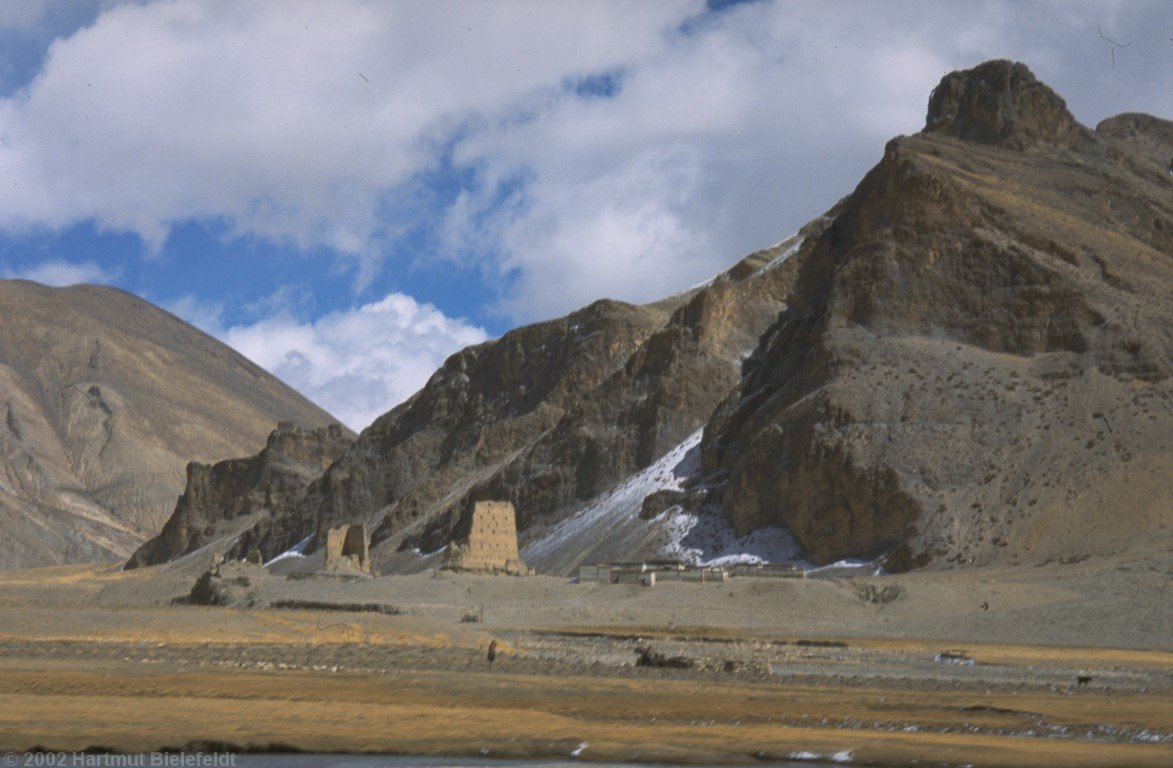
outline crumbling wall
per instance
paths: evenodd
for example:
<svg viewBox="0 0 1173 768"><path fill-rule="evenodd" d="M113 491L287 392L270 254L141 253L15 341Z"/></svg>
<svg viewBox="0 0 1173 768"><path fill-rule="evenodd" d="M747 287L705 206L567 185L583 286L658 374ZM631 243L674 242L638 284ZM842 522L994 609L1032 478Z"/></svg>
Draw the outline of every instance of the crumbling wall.
<svg viewBox="0 0 1173 768"><path fill-rule="evenodd" d="M445 551L443 565L444 569L486 571L501 571L511 573L526 573L527 569L519 555L516 528L516 513L511 501L481 501L475 503L472 512L469 534L466 538L450 544Z"/></svg>
<svg viewBox="0 0 1173 768"><path fill-rule="evenodd" d="M345 525L327 530L325 553L325 568L352 567L364 572L370 572L369 545L364 524Z"/></svg>

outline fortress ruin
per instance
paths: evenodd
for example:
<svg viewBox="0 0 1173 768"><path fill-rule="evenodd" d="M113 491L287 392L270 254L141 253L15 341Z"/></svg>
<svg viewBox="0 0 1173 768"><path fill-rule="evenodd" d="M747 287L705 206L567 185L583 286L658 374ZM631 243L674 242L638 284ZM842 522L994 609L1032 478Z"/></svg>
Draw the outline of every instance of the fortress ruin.
<svg viewBox="0 0 1173 768"><path fill-rule="evenodd" d="M468 537L450 543L444 553L442 568L450 570L463 570L525 574L530 572L520 558L517 541L515 509L510 501L481 501L474 504Z"/></svg>
<svg viewBox="0 0 1173 768"><path fill-rule="evenodd" d="M365 573L370 573L369 547L364 524L355 524L332 528L327 531L325 553L325 569L336 569L340 566L346 568L353 568Z"/></svg>

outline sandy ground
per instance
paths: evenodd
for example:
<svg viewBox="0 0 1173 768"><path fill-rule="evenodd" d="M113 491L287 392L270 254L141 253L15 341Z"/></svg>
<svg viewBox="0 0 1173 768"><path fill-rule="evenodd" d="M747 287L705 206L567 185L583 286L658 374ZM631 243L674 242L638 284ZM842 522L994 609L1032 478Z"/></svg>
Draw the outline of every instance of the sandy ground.
<svg viewBox="0 0 1173 768"><path fill-rule="evenodd" d="M252 575L263 598L377 604L400 612L229 608L170 604L189 590L201 563L134 572L83 566L0 574L0 750L150 750L211 745L223 748L515 757L569 757L600 761L740 763L814 757L877 765L1110 766L1173 765L1173 654L1168 591L1173 558L1157 553L1015 570L954 571L856 579L734 579L722 584L582 585L547 577L516 578L440 573L345 582ZM866 584L902 588L892 603L868 602ZM679 664L680 668L637 666L637 647ZM501 652L493 664L485 656L491 639Z"/></svg>

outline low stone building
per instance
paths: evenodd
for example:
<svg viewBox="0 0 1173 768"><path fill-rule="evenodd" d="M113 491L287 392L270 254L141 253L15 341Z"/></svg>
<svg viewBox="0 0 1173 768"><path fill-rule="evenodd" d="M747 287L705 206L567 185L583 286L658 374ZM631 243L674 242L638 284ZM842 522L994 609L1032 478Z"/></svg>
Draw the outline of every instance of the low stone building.
<svg viewBox="0 0 1173 768"><path fill-rule="evenodd" d="M449 544L444 553L442 565L443 569L524 574L529 572L519 555L516 527L516 513L511 501L481 501L475 503L472 512L468 537Z"/></svg>

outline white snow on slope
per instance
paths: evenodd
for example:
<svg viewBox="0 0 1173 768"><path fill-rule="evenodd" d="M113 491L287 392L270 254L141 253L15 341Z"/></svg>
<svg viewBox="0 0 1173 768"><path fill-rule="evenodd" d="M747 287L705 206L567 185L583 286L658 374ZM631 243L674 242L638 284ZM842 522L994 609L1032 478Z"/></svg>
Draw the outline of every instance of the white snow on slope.
<svg viewBox="0 0 1173 768"><path fill-rule="evenodd" d="M674 506L649 521L638 520L645 497L660 490L681 490L699 470L700 446L703 430L698 430L652 465L597 498L576 514L560 522L540 538L521 549L522 559L532 564L561 555L581 556L612 535L629 535L634 530L662 529L667 542L656 555L663 557L675 557L692 564L718 566L765 563L791 563L802 569L816 572L822 569L803 560L801 547L789 531L781 527L765 527L740 537L718 509L709 508L693 513ZM864 561L842 561L823 568L853 568L871 564Z"/></svg>
<svg viewBox="0 0 1173 768"><path fill-rule="evenodd" d="M656 462L619 485L596 498L589 506L558 524L543 537L525 547L520 555L526 562L539 560L559 550L574 549L585 552L609 530L631 520L639 515L645 497L659 490L681 490L685 481L699 468L700 444L703 433L703 429L696 431Z"/></svg>
<svg viewBox="0 0 1173 768"><path fill-rule="evenodd" d="M665 511L652 522L663 522L669 535L669 543L661 552L666 556L675 557L696 565L720 567L741 564L789 564L812 574L827 570L850 569L874 566L873 561L857 560L843 560L824 566L817 566L803 559L801 546L787 528L770 526L757 529L739 538L731 524L719 511L710 508L697 513L685 512L676 506Z"/></svg>
<svg viewBox="0 0 1173 768"><path fill-rule="evenodd" d="M725 566L737 564L776 563L798 563L803 550L787 529L771 526L756 530L743 537L738 537L730 523L717 511L694 513L683 512L679 507L672 507L662 513L654 522L664 521L669 537L669 545L662 550L664 555L678 557L686 562L709 566Z"/></svg>
<svg viewBox="0 0 1173 768"><path fill-rule="evenodd" d="M695 512L684 511L680 506L670 507L651 520L639 520L644 498L660 490L683 490L700 470L700 444L704 432L700 428L653 464L597 497L577 513L558 523L536 540L523 547L520 553L523 560L540 568L544 562L572 562L594 551L596 555L609 549L607 542L640 540L642 533L655 533L665 542L654 555L678 559L694 565L725 566L740 564L790 564L813 574L821 571L875 567L872 561L844 560L825 566L817 566L804 560L801 546L786 527L766 526L739 537L720 509L710 506ZM802 243L801 239L762 269L774 267L797 251Z"/></svg>
<svg viewBox="0 0 1173 768"><path fill-rule="evenodd" d="M800 249L806 238L799 238L792 246L753 273L751 277L760 275L778 266ZM710 286L716 279L717 275L692 286L676 295L680 295ZM796 233L760 251L769 251L777 248L798 235Z"/></svg>
<svg viewBox="0 0 1173 768"><path fill-rule="evenodd" d="M788 248L757 271L755 275L769 271L777 267L798 251L805 242L805 238L799 238ZM784 239L773 247L779 246L786 241Z"/></svg>
<svg viewBox="0 0 1173 768"><path fill-rule="evenodd" d="M303 558L305 557L304 551L313 537L313 534L310 534L288 550L276 556L272 559L264 564L267 567L272 564L285 559L294 557Z"/></svg>

